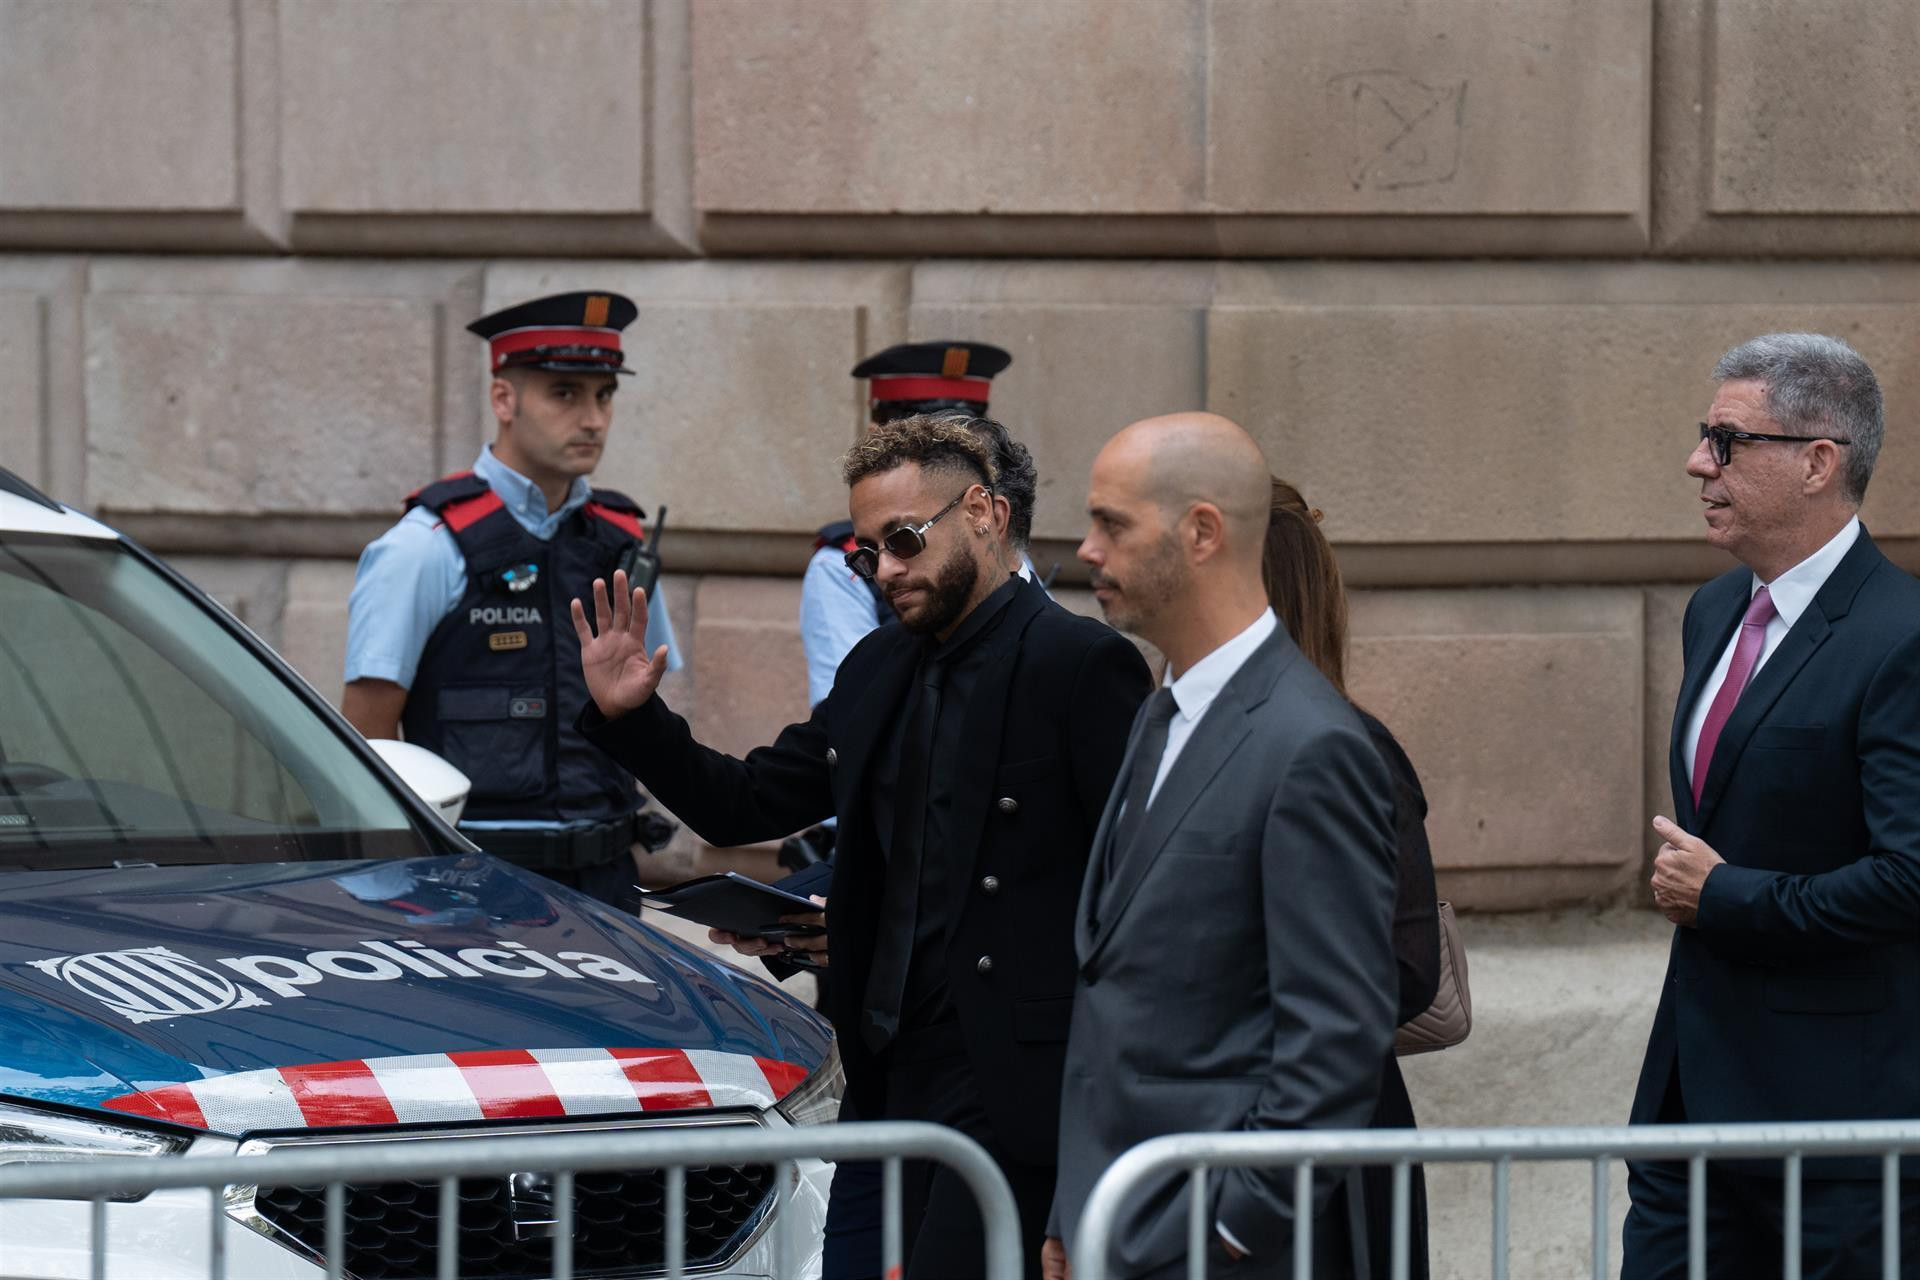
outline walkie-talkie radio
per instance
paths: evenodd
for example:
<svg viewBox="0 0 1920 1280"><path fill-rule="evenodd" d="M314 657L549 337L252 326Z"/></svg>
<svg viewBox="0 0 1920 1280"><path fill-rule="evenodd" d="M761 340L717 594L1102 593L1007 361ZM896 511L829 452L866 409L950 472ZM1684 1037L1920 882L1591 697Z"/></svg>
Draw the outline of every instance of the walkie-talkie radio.
<svg viewBox="0 0 1920 1280"><path fill-rule="evenodd" d="M647 599L651 602L660 575L661 565L658 548L666 520L667 508L663 505L659 510L649 535L644 541L637 539L631 542L616 561L615 569L626 574L629 591L636 587L644 591Z"/></svg>

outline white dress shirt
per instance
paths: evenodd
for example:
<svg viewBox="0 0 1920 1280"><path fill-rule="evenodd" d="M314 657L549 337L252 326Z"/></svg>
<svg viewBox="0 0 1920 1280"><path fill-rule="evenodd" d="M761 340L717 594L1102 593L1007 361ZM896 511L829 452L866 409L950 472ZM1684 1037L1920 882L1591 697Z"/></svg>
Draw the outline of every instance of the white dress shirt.
<svg viewBox="0 0 1920 1280"><path fill-rule="evenodd" d="M1149 807L1199 721L1223 688L1258 648L1277 628L1277 618L1269 607L1251 625L1176 676L1169 670L1170 682L1167 686L1175 701L1177 710L1169 724L1167 740L1147 802Z"/></svg>
<svg viewBox="0 0 1920 1280"><path fill-rule="evenodd" d="M1772 581L1764 584L1754 575L1749 590L1749 601L1763 585L1768 589L1776 613L1766 626L1761 653L1749 678L1750 683L1825 584L1828 578L1857 540L1862 528L1856 516L1819 550ZM1726 677L1742 630L1736 625L1690 714L1682 741L1686 779L1693 779L1697 744L1714 699Z"/></svg>

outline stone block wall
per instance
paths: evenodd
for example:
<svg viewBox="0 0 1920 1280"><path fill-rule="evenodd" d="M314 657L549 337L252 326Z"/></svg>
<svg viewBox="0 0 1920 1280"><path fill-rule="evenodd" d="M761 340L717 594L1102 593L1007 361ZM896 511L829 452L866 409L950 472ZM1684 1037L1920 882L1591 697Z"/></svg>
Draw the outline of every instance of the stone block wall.
<svg viewBox="0 0 1920 1280"><path fill-rule="evenodd" d="M1920 106L1909 84L1920 27L1907 0L1378 0L1048 0L0 0L0 463L175 556L329 693L337 693L351 561L418 482L466 466L487 437L481 346L462 327L483 310L561 288L618 288L640 304L604 482L667 507L671 607L690 661L668 691L715 743L744 750L805 710L796 592L812 529L844 509L833 462L865 420L854 360L892 341L977 337L1014 352L994 407L1032 447L1041 472L1036 559L1086 611L1074 549L1089 462L1115 428L1146 414L1204 405L1242 421L1325 515L1354 593L1353 692L1401 735L1425 778L1443 890L1463 905L1492 910L1634 898L1667 788L1664 759L1686 592L1727 564L1704 546L1685 462L1721 350L1759 331L1808 326L1848 337L1883 375L1892 431L1866 519L1898 560L1920 566L1920 452L1908 439L1920 388ZM766 867L767 855L687 848L681 862Z"/></svg>

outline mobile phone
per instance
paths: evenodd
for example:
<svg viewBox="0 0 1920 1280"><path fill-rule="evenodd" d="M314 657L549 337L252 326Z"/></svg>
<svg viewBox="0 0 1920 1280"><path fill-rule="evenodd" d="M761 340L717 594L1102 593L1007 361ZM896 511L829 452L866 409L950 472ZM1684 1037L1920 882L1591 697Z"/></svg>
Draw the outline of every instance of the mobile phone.
<svg viewBox="0 0 1920 1280"><path fill-rule="evenodd" d="M826 934L825 926L805 923L781 923L764 927L757 931L757 935L772 941L777 941L792 937L812 937Z"/></svg>

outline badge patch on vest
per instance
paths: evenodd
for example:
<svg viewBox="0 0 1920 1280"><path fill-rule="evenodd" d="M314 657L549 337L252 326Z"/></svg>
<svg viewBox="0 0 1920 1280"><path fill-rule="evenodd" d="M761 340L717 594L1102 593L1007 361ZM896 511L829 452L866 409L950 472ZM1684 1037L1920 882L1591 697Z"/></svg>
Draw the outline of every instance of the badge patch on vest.
<svg viewBox="0 0 1920 1280"><path fill-rule="evenodd" d="M528 636L525 631L496 632L488 638L489 647L492 651L499 652L525 649L528 644Z"/></svg>
<svg viewBox="0 0 1920 1280"><path fill-rule="evenodd" d="M509 706L509 717L517 719L545 719L547 711L547 702L544 698L526 697L516 697L511 700Z"/></svg>

